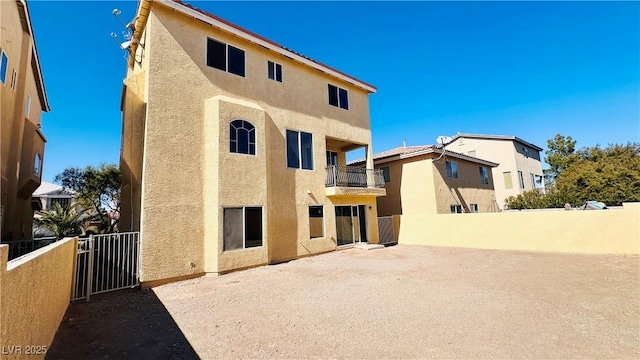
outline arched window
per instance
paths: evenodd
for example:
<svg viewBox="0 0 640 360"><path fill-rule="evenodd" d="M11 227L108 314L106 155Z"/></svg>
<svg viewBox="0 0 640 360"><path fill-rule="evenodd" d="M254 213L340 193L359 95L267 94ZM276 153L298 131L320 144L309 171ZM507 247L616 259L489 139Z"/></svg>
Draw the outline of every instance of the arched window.
<svg viewBox="0 0 640 360"><path fill-rule="evenodd" d="M237 153L255 155L256 151L255 132L255 127L247 121L241 120L235 120L230 123L230 151L233 153Z"/></svg>
<svg viewBox="0 0 640 360"><path fill-rule="evenodd" d="M40 154L38 153L36 153L34 161L34 172L35 176L40 176L40 171L42 163Z"/></svg>

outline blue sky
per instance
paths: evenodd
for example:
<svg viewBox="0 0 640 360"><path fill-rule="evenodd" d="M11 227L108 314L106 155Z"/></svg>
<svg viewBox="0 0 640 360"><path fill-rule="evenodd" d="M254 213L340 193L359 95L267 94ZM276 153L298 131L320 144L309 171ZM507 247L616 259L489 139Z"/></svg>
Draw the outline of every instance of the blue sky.
<svg viewBox="0 0 640 360"><path fill-rule="evenodd" d="M453 135L458 132L515 135L545 148L547 140L557 133L573 136L579 147L640 141L640 2L219 2L194 2L190 3L376 86L379 91L369 97L374 153L400 146L404 138L408 145L433 144L437 135ZM109 36L111 32L121 33L122 28L110 12L116 7L122 11L121 17L126 23L134 17L137 2L85 1L81 2L31 1L29 5L44 77L52 111L43 115L43 129L49 141L46 146L43 179L50 181L67 166L97 165L102 162L119 162L121 118L119 106L122 83L126 67L122 52Z"/></svg>

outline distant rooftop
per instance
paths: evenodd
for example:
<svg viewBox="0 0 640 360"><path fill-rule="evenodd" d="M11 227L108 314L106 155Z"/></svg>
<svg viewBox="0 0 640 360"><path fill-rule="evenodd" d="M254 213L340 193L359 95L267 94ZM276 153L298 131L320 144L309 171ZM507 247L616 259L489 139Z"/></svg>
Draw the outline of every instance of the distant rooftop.
<svg viewBox="0 0 640 360"><path fill-rule="evenodd" d="M38 196L54 194L61 194L72 195L74 191L66 190L61 186L48 182L42 181L40 186L34 191L33 196Z"/></svg>
<svg viewBox="0 0 640 360"><path fill-rule="evenodd" d="M538 151L542 151L543 149L535 145L520 138L515 136L505 135L497 135L477 134L459 133L453 137L451 143L459 138L470 138L481 139L500 140L517 141L534 149Z"/></svg>
<svg viewBox="0 0 640 360"><path fill-rule="evenodd" d="M417 146L406 146L394 148L374 155L373 158L374 163L394 161L395 160L404 159L431 153L442 154L443 149L434 145L419 145ZM446 150L444 156L451 157L477 163L492 167L498 166L500 164L452 151ZM359 159L351 162L347 165L361 165L365 163L365 159Z"/></svg>

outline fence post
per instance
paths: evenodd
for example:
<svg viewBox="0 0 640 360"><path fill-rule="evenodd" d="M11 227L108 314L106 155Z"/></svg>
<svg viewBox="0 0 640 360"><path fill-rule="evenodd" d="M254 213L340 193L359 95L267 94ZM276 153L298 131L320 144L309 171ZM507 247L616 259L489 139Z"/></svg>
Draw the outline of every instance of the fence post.
<svg viewBox="0 0 640 360"><path fill-rule="evenodd" d="M90 235L89 238L88 242L89 248L88 258L87 281L87 288L86 297L87 303L90 299L90 296L92 287L93 275L93 269L94 253L93 249L94 241L93 235Z"/></svg>

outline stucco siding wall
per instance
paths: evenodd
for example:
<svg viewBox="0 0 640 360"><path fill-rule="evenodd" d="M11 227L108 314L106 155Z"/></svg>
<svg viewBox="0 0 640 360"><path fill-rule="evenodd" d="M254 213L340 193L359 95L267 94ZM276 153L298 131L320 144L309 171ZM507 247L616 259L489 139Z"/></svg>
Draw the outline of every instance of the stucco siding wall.
<svg viewBox="0 0 640 360"><path fill-rule="evenodd" d="M486 249L605 254L640 254L640 203L625 203L623 209L596 211L552 211L530 212L512 212L472 214L404 215L401 218L399 244L477 248Z"/></svg>
<svg viewBox="0 0 640 360"><path fill-rule="evenodd" d="M402 165L402 175L400 195L402 203L402 214L417 214L434 213L437 211L436 202L436 197L434 185L434 169L432 165L432 160L425 156L411 158L404 161Z"/></svg>
<svg viewBox="0 0 640 360"><path fill-rule="evenodd" d="M144 128L144 162L142 166L141 224L142 282L207 273L216 273L290 259L334 249L336 244L330 235L334 213L325 192L327 136L363 146L371 143L367 93L256 45L168 10L161 4L153 3L145 34L145 47L141 70L136 64L129 74L146 73L146 124ZM263 206L263 247L224 252L223 239L223 208L243 206ZM245 50L246 73L243 77L206 66L207 36ZM286 130L309 132L313 137L313 170L287 168L286 158ZM255 156L237 154L229 152L229 123L237 119L249 121L256 127L257 149ZM325 205L326 237L318 239L309 239L309 205ZM349 90L349 111L328 105L328 82ZM267 60L283 64L283 83L267 79ZM375 198L365 196L358 204L368 203L375 210ZM138 111L127 106L124 116L126 121ZM377 239L377 225L370 238ZM123 150L123 155L133 150Z"/></svg>
<svg viewBox="0 0 640 360"><path fill-rule="evenodd" d="M450 205L462 205L463 212L470 212L470 204L477 204L480 212L486 212L497 211L496 207L493 203L495 196L492 172L490 167L487 168L489 179L489 184L481 184L480 180L479 167L482 165L458 159L447 159L457 163L458 169L458 178L456 179L447 177L445 161L444 158L437 161L431 161L434 168L433 175L434 188L436 199L437 213L444 214L450 213Z"/></svg>
<svg viewBox="0 0 640 360"><path fill-rule="evenodd" d="M383 216L398 215L402 214L402 207L401 186L403 178L403 165L404 161L393 161L395 162L383 163L375 166L376 169L380 169L384 167L389 167L389 181L385 183L386 196L378 197L377 200L378 212L379 216Z"/></svg>
<svg viewBox="0 0 640 360"><path fill-rule="evenodd" d="M43 248L7 263L7 245L0 245L0 307L1 345L7 352L9 346L22 346L22 354L14 356L10 359L24 359L45 358L41 356L26 355L25 345L42 346L49 347L68 306L70 300L74 275L77 245L77 238L68 238Z"/></svg>

